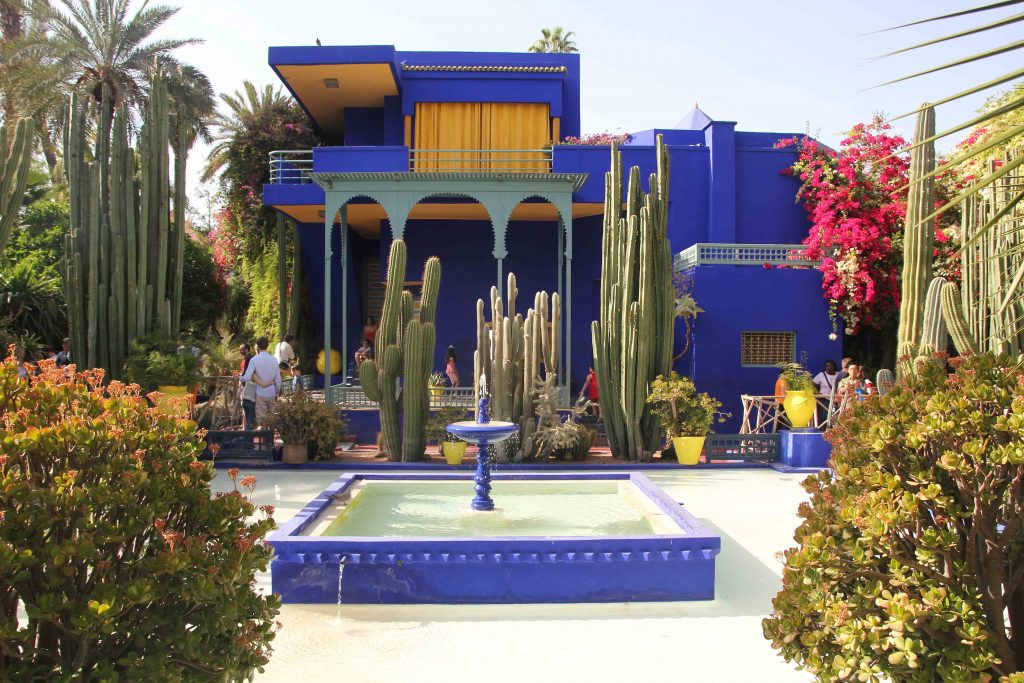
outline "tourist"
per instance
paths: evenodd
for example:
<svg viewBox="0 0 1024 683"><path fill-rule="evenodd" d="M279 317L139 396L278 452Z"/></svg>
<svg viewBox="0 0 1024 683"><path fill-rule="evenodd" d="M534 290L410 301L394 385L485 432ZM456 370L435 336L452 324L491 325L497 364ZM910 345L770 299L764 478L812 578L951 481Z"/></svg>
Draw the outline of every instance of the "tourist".
<svg viewBox="0 0 1024 683"><path fill-rule="evenodd" d="M239 347L239 353L241 357L239 372L239 374L244 374L252 357L249 344L244 341Z"/></svg>
<svg viewBox="0 0 1024 683"><path fill-rule="evenodd" d="M591 365L584 384L581 390L581 395L586 395L590 403L594 409L594 413L599 420L601 416L599 397L599 392L595 369Z"/></svg>
<svg viewBox="0 0 1024 683"><path fill-rule="evenodd" d="M375 336L379 327L372 316L367 316L364 321L363 334L363 338L369 341L372 345L375 341Z"/></svg>
<svg viewBox="0 0 1024 683"><path fill-rule="evenodd" d="M459 376L456 364L456 353L453 346L449 346L446 353L446 370L445 372L450 382L451 387L459 387Z"/></svg>
<svg viewBox="0 0 1024 683"><path fill-rule="evenodd" d="M25 357L25 348L20 344L14 344L14 357L17 364L17 374L19 378L27 379L29 375L29 372L24 361Z"/></svg>
<svg viewBox="0 0 1024 683"><path fill-rule="evenodd" d="M851 362L846 369L848 375L839 381L836 388L836 394L841 403L845 402L856 395L863 395L865 391L862 370L860 366Z"/></svg>
<svg viewBox="0 0 1024 683"><path fill-rule="evenodd" d="M372 357L372 347L369 339L364 338L360 347L355 351L355 361L357 370L362 363L368 360Z"/></svg>
<svg viewBox="0 0 1024 683"><path fill-rule="evenodd" d="M61 343L62 350L58 353L55 359L56 365L60 367L68 366L72 364L70 348L70 338L64 338Z"/></svg>
<svg viewBox="0 0 1024 683"><path fill-rule="evenodd" d="M849 366L853 363L853 359L849 357L844 357L841 361L841 366L840 370L837 374L835 382L835 391L838 390L839 384L841 381L849 376Z"/></svg>
<svg viewBox="0 0 1024 683"><path fill-rule="evenodd" d="M265 337L261 337L256 342L257 354L253 357L246 370L241 377L242 382L256 381L255 396L255 421L259 424L272 409L281 388L281 380L280 367L275 357L268 353L269 340Z"/></svg>
<svg viewBox="0 0 1024 683"><path fill-rule="evenodd" d="M834 360L826 360L823 371L818 373L813 379L814 384L816 385L818 394L828 396L834 392L838 376L837 366Z"/></svg>
<svg viewBox="0 0 1024 683"><path fill-rule="evenodd" d="M48 346L43 348L42 353L42 359L47 360L56 360L57 355L53 348Z"/></svg>
<svg viewBox="0 0 1024 683"><path fill-rule="evenodd" d="M292 371L296 357L292 343L295 339L294 335L288 334L276 347L273 355L278 363L280 369Z"/></svg>

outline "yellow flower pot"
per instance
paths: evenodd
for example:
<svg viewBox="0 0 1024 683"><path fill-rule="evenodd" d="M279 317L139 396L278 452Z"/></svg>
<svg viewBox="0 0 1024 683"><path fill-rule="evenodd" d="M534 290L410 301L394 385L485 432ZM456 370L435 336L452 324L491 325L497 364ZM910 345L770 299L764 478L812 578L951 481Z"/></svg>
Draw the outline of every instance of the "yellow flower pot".
<svg viewBox="0 0 1024 683"><path fill-rule="evenodd" d="M806 390L787 390L783 402L785 412L793 428L806 428L811 422L815 414L816 402L812 391Z"/></svg>
<svg viewBox="0 0 1024 683"><path fill-rule="evenodd" d="M430 392L431 396L435 398L439 398L443 397L444 393L444 387L437 386L435 387L430 387Z"/></svg>
<svg viewBox="0 0 1024 683"><path fill-rule="evenodd" d="M156 403L157 409L166 414L181 416L187 416L190 411L191 394L186 386L175 386L158 386L157 389L162 395Z"/></svg>
<svg viewBox="0 0 1024 683"><path fill-rule="evenodd" d="M684 465L695 465L699 463L700 456L705 442L706 436L698 437L673 437L672 440L674 450L679 464Z"/></svg>
<svg viewBox="0 0 1024 683"><path fill-rule="evenodd" d="M342 365L342 359L340 354L336 349L332 349L330 358L332 375L339 375L344 374L344 369ZM325 356L323 351L321 350L318 355L316 363L317 371L321 374L325 374Z"/></svg>
<svg viewBox="0 0 1024 683"><path fill-rule="evenodd" d="M461 464L464 458L467 447L467 443L463 441L457 442L452 442L442 441L441 445L447 464L452 465L457 465Z"/></svg>

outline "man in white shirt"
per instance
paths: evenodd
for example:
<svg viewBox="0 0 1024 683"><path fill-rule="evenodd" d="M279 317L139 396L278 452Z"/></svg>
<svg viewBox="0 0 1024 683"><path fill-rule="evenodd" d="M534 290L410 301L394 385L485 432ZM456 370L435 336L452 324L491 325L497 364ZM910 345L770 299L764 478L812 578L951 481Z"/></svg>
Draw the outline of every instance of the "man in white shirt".
<svg viewBox="0 0 1024 683"><path fill-rule="evenodd" d="M295 358L295 353L292 344L294 340L294 336L289 334L275 347L274 356L278 363L280 369L289 370Z"/></svg>
<svg viewBox="0 0 1024 683"><path fill-rule="evenodd" d="M268 353L269 340L264 336L255 341L258 352L251 360L241 378L242 383L252 380L257 384L255 405L257 422L261 422L263 417L273 410L274 403L281 389L281 378L279 364L275 357Z"/></svg>
<svg viewBox="0 0 1024 683"><path fill-rule="evenodd" d="M836 364L834 360L826 360L825 365L824 372L820 372L812 379L817 388L818 395L831 395L835 390L838 374Z"/></svg>

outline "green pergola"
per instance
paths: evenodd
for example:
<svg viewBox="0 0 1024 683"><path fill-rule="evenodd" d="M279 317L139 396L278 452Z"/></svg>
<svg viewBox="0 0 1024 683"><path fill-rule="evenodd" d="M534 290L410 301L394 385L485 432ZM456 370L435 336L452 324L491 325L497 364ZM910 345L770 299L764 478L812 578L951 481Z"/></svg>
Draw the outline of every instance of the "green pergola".
<svg viewBox="0 0 1024 683"><path fill-rule="evenodd" d="M310 177L325 190L324 233L325 246L324 279L324 344L326 385L330 384L332 369L330 365L331 337L331 263L333 258L332 231L335 224L346 226L346 206L353 199L366 197L380 204L388 218L393 239L402 238L410 212L415 205L428 198L443 197L469 198L481 204L490 218L494 241L492 255L496 262L496 286L503 295L503 261L507 254L506 239L513 209L524 200L537 198L545 200L554 206L559 216L557 267L558 291L565 302L564 319L565 367L571 369L572 253L572 196L586 180L587 174L543 173L456 172L311 172ZM341 348L342 364L347 363L347 267L349 247L346 230L341 230L342 313L343 331ZM332 402L330 387L324 386L327 402ZM566 374L559 369L560 381L565 382Z"/></svg>

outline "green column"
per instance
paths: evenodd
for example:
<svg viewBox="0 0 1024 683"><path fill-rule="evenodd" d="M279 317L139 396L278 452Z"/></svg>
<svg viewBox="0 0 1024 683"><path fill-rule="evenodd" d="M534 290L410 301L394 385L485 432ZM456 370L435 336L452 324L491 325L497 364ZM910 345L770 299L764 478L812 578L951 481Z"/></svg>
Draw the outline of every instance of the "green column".
<svg viewBox="0 0 1024 683"><path fill-rule="evenodd" d="M331 390L331 379L332 375L331 358L331 299L330 295L331 283L332 237L332 230L334 214L330 193L328 193L325 203L324 224L324 272L323 276L324 284L324 371L325 401L330 405L332 401Z"/></svg>
<svg viewBox="0 0 1024 683"><path fill-rule="evenodd" d="M564 231L564 222L559 214L557 225L557 282L556 291L558 292L560 301L564 301L563 285ZM558 357L558 378L561 385L565 386L565 378L564 361L565 351L560 349Z"/></svg>
<svg viewBox="0 0 1024 683"><path fill-rule="evenodd" d="M285 215L278 210L276 217L278 260L279 309L278 342L284 339L287 328L287 288L285 254Z"/></svg>
<svg viewBox="0 0 1024 683"><path fill-rule="evenodd" d="M342 295L342 326L341 355L341 368L343 383L347 378L347 364L348 360L347 343L348 329L347 324L348 284L348 253L347 224L347 205L342 205L339 210L340 220Z"/></svg>

